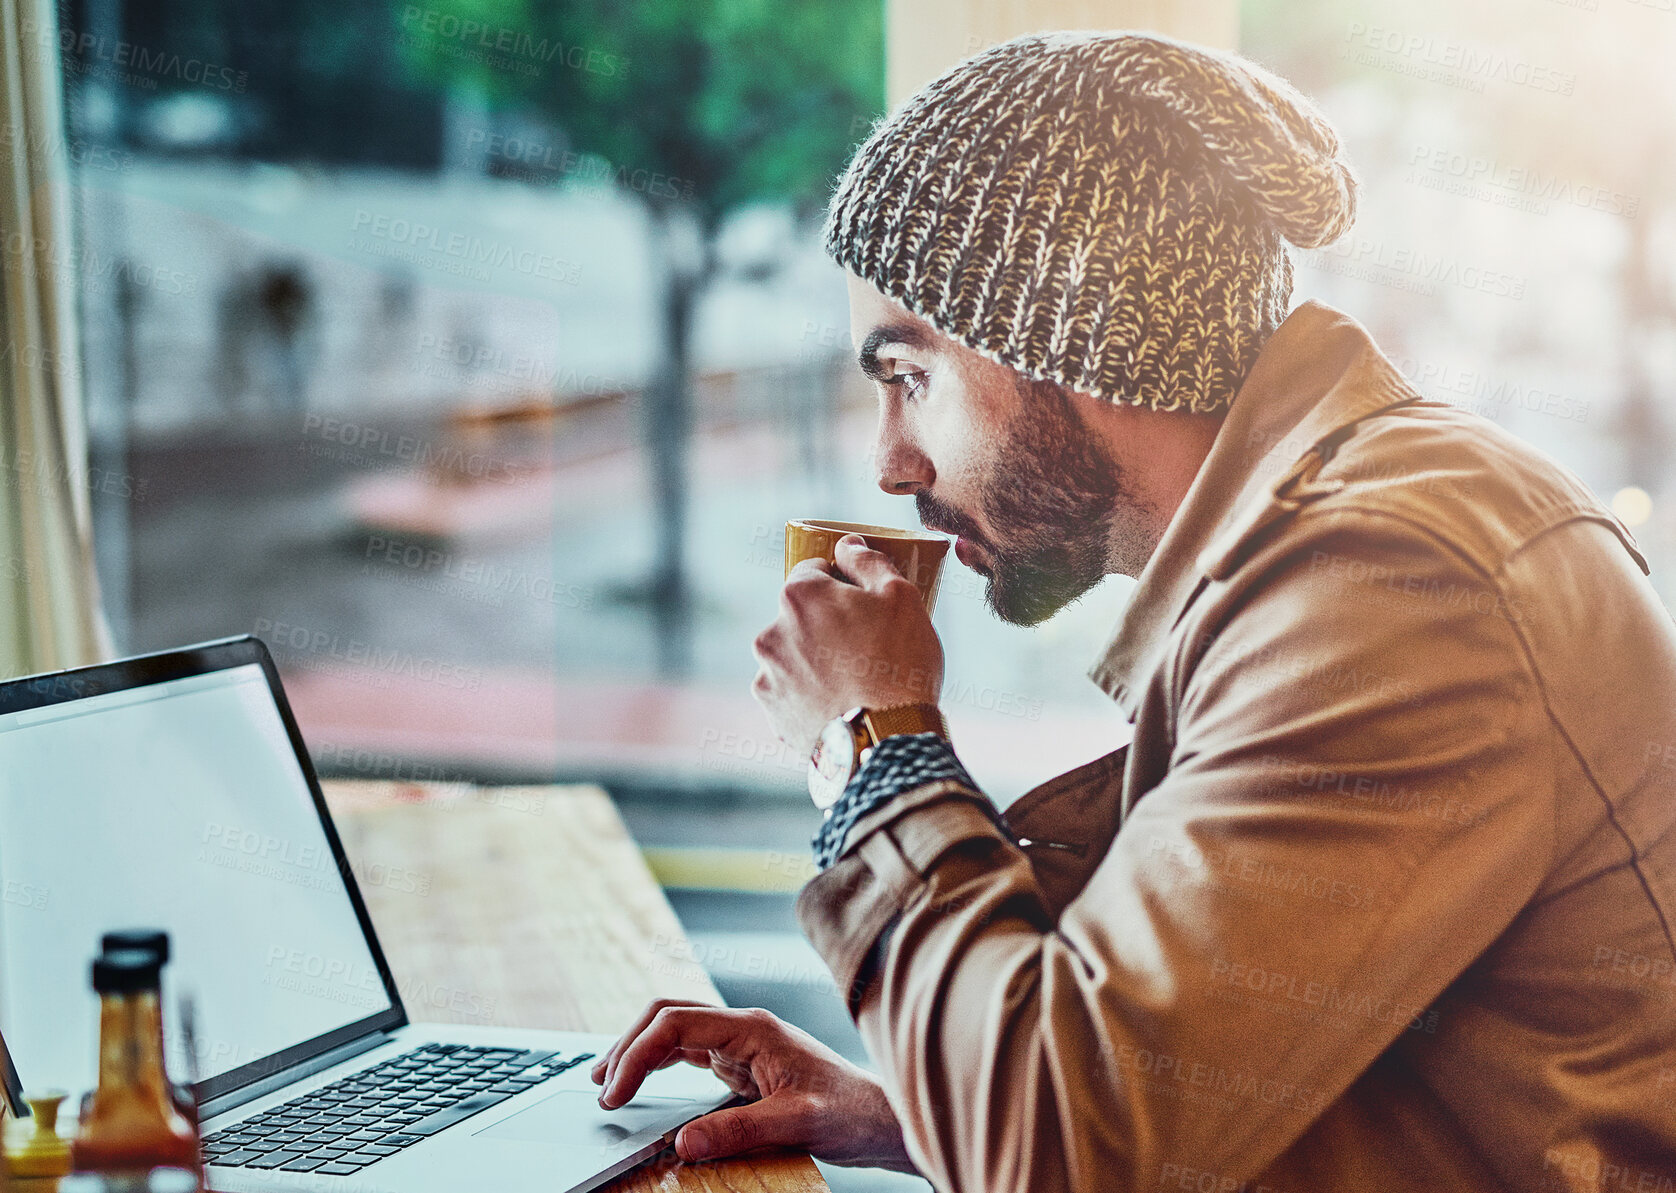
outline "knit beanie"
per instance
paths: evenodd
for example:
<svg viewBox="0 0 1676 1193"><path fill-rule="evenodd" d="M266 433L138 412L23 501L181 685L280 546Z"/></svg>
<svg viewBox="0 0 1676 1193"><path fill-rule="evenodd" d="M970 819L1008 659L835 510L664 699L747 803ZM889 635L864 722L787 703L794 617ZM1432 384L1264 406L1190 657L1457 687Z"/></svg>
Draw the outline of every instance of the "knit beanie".
<svg viewBox="0 0 1676 1193"><path fill-rule="evenodd" d="M954 339L1023 374L1115 401L1164 410L1218 411L1230 404L1262 345L1287 314L1293 274L1282 240L1310 248L1335 240L1354 220L1356 184L1333 130L1311 103L1281 79L1243 58L1154 35L1127 33L1054 33L1021 37L970 57L933 81L875 126L840 180L828 212L824 246L838 262Z"/></svg>

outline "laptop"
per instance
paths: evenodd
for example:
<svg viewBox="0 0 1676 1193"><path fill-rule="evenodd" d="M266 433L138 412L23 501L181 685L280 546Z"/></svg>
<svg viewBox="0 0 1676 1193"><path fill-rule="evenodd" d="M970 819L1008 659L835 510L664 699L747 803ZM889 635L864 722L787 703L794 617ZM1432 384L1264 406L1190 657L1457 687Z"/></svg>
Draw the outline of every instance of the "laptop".
<svg viewBox="0 0 1676 1193"><path fill-rule="evenodd" d="M0 683L0 1017L6 1093L17 1108L22 1086L88 1090L96 1085L97 1004L88 970L103 931L137 926L167 928L172 938L164 989L170 1072L178 1080L194 1074L210 1188L235 1193L293 1190L384 1193L473 1189L557 1193L591 1189L661 1151L682 1123L732 1101L731 1091L707 1071L681 1064L654 1074L631 1104L602 1111L587 1071L614 1041L604 1035L409 1021L267 649L246 636L101 665ZM191 1025L180 1022L177 994L191 992ZM472 991L457 991L449 999L470 1013Z"/></svg>

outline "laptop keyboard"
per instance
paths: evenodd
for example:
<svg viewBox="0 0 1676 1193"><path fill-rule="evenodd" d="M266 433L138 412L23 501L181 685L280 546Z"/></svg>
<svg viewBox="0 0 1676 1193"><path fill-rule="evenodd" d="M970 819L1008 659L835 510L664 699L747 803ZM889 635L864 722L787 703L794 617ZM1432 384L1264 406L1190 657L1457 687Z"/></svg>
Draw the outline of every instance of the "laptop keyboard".
<svg viewBox="0 0 1676 1193"><path fill-rule="evenodd" d="M594 1057L590 1053L562 1059L555 1052L430 1044L351 1075L209 1135L202 1141L206 1165L347 1176L537 1085L555 1075Z"/></svg>

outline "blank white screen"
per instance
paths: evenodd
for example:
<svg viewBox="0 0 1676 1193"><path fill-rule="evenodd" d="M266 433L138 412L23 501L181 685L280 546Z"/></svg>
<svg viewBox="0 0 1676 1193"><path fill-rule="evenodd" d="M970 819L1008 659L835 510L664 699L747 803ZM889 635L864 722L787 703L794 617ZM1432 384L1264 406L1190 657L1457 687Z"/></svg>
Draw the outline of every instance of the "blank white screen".
<svg viewBox="0 0 1676 1193"><path fill-rule="evenodd" d="M174 994L190 990L197 1006L199 1078L215 1076L365 1017L390 1006L262 670L251 665L0 716L0 1027L25 1086L90 1090L97 1078L97 1005L88 970L103 931L129 926L168 929L174 954L165 975L165 1024L172 1077L189 1076Z"/></svg>

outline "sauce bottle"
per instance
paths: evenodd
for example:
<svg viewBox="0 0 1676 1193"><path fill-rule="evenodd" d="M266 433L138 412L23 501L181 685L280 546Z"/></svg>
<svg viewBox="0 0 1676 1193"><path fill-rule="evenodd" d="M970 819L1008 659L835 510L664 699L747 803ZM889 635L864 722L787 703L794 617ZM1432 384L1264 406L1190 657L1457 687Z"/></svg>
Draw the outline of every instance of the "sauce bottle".
<svg viewBox="0 0 1676 1193"><path fill-rule="evenodd" d="M169 934L164 930L137 928L105 932L101 938L101 952L106 953L126 949L152 952L157 958L160 968L168 963L171 955ZM176 1082L169 1085L176 1109L196 1127L199 1121L199 1113L196 1098L190 1086ZM162 1002L160 997L157 1003L158 1020L156 1025L160 1038L162 1034ZM83 1115L88 1111L89 1103L83 1102Z"/></svg>
<svg viewBox="0 0 1676 1193"><path fill-rule="evenodd" d="M99 1079L89 1110L72 1144L72 1164L76 1171L130 1176L165 1166L184 1167L203 1179L197 1128L177 1109L164 1067L159 1010L160 963L153 952L120 948L104 954L92 963L93 987L100 997Z"/></svg>

